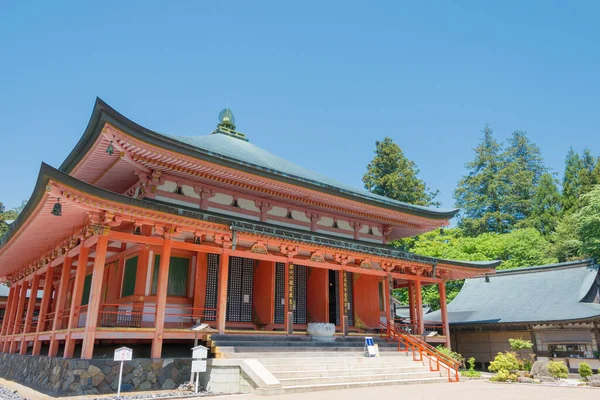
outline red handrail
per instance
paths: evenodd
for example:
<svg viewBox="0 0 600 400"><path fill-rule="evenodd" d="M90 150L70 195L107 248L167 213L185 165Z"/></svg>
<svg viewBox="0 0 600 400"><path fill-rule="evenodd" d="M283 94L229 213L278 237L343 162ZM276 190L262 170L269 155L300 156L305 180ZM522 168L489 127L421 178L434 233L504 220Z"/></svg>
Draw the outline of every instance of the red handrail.
<svg viewBox="0 0 600 400"><path fill-rule="evenodd" d="M422 357L426 357L429 361L430 371L440 371L440 367L447 369L448 379L449 382L459 382L459 370L460 362L443 353L419 338L402 332L396 329L392 324L384 323L380 321L379 324L381 328L381 335L398 343L398 351L412 351L413 361L424 361Z"/></svg>

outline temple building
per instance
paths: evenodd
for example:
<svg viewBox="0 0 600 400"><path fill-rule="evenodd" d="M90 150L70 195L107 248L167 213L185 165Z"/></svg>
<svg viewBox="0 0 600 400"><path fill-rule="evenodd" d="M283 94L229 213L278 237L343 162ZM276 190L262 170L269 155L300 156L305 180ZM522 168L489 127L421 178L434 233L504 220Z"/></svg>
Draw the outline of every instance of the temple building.
<svg viewBox="0 0 600 400"><path fill-rule="evenodd" d="M161 358L164 344L188 343L195 338L189 328L197 322L207 323L212 333L279 332L304 335L308 322L333 322L339 335L374 332L392 321L391 290L407 286L410 296L409 314L414 336L426 331L420 290L425 285L438 285L441 297L440 331L445 343L450 344L444 282L492 274L499 262L465 262L432 258L399 251L386 243L446 226L458 210L432 208L403 203L349 187L276 156L252 144L247 136L237 130L231 110L222 110L216 130L209 135L193 137L160 134L136 124L98 99L84 134L58 170L43 163L33 193L23 211L0 242L0 277L10 288L0 334L0 352L92 359L103 344L122 343L146 345L151 358Z"/></svg>
<svg viewBox="0 0 600 400"><path fill-rule="evenodd" d="M593 259L555 264L499 271L493 276L468 279L459 293L449 305L447 319L450 323L452 348L466 357L475 357L476 361L483 364L489 364L499 352L510 351L509 338L523 338L532 342L533 348L522 353L526 358L533 353L537 359L561 360L575 373L581 361L586 361L596 372L600 367L600 284L599 268ZM438 322L442 320L441 312L437 311L426 315L427 319Z"/></svg>

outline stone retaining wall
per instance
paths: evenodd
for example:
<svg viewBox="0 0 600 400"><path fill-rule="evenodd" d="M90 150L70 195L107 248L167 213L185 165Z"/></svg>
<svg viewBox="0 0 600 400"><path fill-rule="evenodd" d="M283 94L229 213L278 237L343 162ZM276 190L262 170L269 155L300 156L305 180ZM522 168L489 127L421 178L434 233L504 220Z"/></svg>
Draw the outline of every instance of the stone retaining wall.
<svg viewBox="0 0 600 400"><path fill-rule="evenodd" d="M15 354L0 354L0 376L35 388L42 389L56 395L71 395L115 393L117 388L120 363L109 360L96 359L92 360L67 359L55 357L35 356L27 356ZM131 390L146 390L173 389L190 379L191 365L191 359L135 359L124 364L123 369L123 384L128 385Z"/></svg>

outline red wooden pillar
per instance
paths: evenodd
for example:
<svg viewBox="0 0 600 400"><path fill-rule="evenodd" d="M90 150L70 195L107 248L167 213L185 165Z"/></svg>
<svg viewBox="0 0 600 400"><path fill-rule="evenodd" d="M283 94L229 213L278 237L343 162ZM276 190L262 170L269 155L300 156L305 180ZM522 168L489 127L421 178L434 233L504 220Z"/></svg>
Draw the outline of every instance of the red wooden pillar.
<svg viewBox="0 0 600 400"><path fill-rule="evenodd" d="M135 288L134 286L133 311L139 313L143 312L144 306L144 302L146 286L146 280L148 272L149 259L150 253L149 249L144 246L141 246L138 255L138 259L136 273Z"/></svg>
<svg viewBox="0 0 600 400"><path fill-rule="evenodd" d="M25 335L31 331L31 328L33 316L37 299L37 294L39 286L40 275L34 274L32 281L29 300L28 303L23 332L23 335L20 346L20 354L25 356L27 349L27 345L28 343L25 339Z"/></svg>
<svg viewBox="0 0 600 400"><path fill-rule="evenodd" d="M49 357L56 357L58 350L58 341L56 338L56 331L62 328L63 321L62 316L66 301L67 295L67 291L69 283L72 264L72 257L65 256L61 270L61 274L58 286L58 290L56 292L56 296L52 305L54 312L54 317L51 328L52 332L49 348Z"/></svg>
<svg viewBox="0 0 600 400"><path fill-rule="evenodd" d="M69 317L67 324L67 332L65 340L64 354L64 358L72 358L74 353L75 341L71 338L72 330L78 326L79 314L79 310L82 302L82 298L88 261L89 249L82 244L79 254L74 283L73 285ZM57 308L56 312L60 314L61 310Z"/></svg>
<svg viewBox="0 0 600 400"><path fill-rule="evenodd" d="M414 287L414 282L412 281L408 281L408 291L409 307L410 323L411 333L414 333L416 320L415 304Z"/></svg>
<svg viewBox="0 0 600 400"><path fill-rule="evenodd" d="M105 265L108 242L108 236L102 234L98 239L96 246L95 257L94 261L88 306L81 355L81 359L92 359L99 311L102 298L102 287L104 276Z"/></svg>
<svg viewBox="0 0 600 400"><path fill-rule="evenodd" d="M218 295L217 324L218 334L224 334L226 323L227 297L228 282L229 260L229 254L226 250L220 256L219 284Z"/></svg>
<svg viewBox="0 0 600 400"><path fill-rule="evenodd" d="M416 310L418 325L417 334L422 335L424 332L424 324L423 313L422 300L421 281L417 280L415 283Z"/></svg>
<svg viewBox="0 0 600 400"><path fill-rule="evenodd" d="M151 349L151 358L156 359L161 358L163 339L165 314L166 312L166 303L167 297L168 281L172 243L172 239L164 239L163 243L159 269L156 298L155 321L155 333Z"/></svg>
<svg viewBox="0 0 600 400"><path fill-rule="evenodd" d="M3 347L3 352L6 353L9 351L10 345L10 340L9 336L13 335L14 326L14 322L20 295L21 295L21 285L13 284L11 287L14 289L12 302L11 303L11 307L8 313L9 314L4 317L8 319L8 324L6 330L6 335Z"/></svg>
<svg viewBox="0 0 600 400"><path fill-rule="evenodd" d="M193 315L194 321L203 320L205 316L204 307L205 309L206 287L206 281L208 264L208 259L207 254L199 252L196 255L196 259L195 274L193 286Z"/></svg>
<svg viewBox="0 0 600 400"><path fill-rule="evenodd" d="M52 293L54 269L52 266L48 266L45 276L45 280L44 284L42 300L40 306L40 310L38 316L38 322L36 330L36 336L34 342L32 353L35 356L40 354L41 346L41 342L38 338L38 334L45 329L45 322L50 301Z"/></svg>
<svg viewBox="0 0 600 400"><path fill-rule="evenodd" d="M7 303L3 320L2 327L0 333L2 336L6 334L7 328L9 326L9 322L8 322L11 309L15 296L15 285L12 285L9 290L9 294L7 299Z"/></svg>
<svg viewBox="0 0 600 400"><path fill-rule="evenodd" d="M22 284L19 299L17 306L17 312L16 312L14 325L12 333L13 335L9 349L9 353L16 353L16 341L15 335L20 334L20 327L23 316L25 305L26 296L29 285L29 281L24 281Z"/></svg>
<svg viewBox="0 0 600 400"><path fill-rule="evenodd" d="M340 306L340 325L341 330L346 337L348 333L348 316L347 318L348 309L349 303L348 305L347 285L345 277L346 274L344 270L339 270L339 294L340 298L339 302Z"/></svg>
<svg viewBox="0 0 600 400"><path fill-rule="evenodd" d="M446 338L446 347L450 348L451 346L450 336L449 323L447 308L446 290L444 282L440 282L438 285L440 297L440 307L442 323L443 334Z"/></svg>
<svg viewBox="0 0 600 400"><path fill-rule="evenodd" d="M393 278L391 274L392 273L388 273L384 281L385 288L384 293L385 304L386 314L387 323L392 326L394 326L394 320L392 315L393 293ZM385 294L387 290L387 295Z"/></svg>

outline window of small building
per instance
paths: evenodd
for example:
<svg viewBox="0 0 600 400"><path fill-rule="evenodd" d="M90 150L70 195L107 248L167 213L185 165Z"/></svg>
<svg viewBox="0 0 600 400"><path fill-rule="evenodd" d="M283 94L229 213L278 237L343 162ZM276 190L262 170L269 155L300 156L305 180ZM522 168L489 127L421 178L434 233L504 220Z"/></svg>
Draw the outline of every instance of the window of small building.
<svg viewBox="0 0 600 400"><path fill-rule="evenodd" d="M189 259L182 257L171 257L170 261L167 292L167 296L176 296L187 297L189 266ZM153 275L151 293L151 294L156 296L160 263L160 255L156 255L154 261Z"/></svg>
<svg viewBox="0 0 600 400"><path fill-rule="evenodd" d="M134 256L126 260L125 265L121 297L129 296L134 294L136 281L137 269L138 260L138 256Z"/></svg>
<svg viewBox="0 0 600 400"><path fill-rule="evenodd" d="M92 278L92 274L90 274L85 277L83 291L81 303L82 306L88 304L89 302L90 291Z"/></svg>

